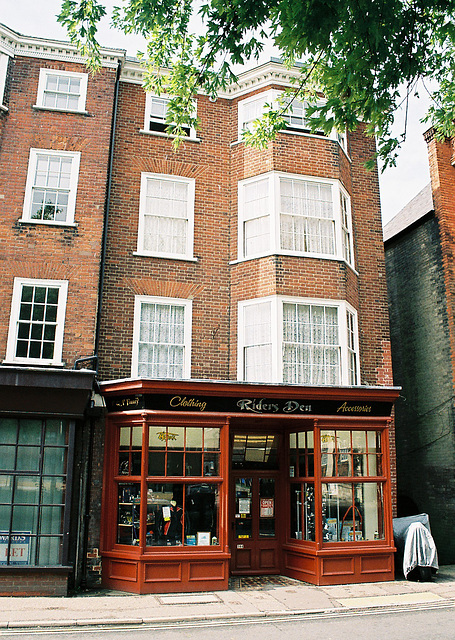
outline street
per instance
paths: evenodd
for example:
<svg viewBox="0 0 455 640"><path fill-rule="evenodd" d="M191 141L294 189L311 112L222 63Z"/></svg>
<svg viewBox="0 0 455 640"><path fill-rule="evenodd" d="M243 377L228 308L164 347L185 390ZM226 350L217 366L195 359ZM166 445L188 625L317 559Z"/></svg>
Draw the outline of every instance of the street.
<svg viewBox="0 0 455 640"><path fill-rule="evenodd" d="M418 608L392 607L378 611L349 611L337 613L318 613L302 616L294 616L288 620L282 619L268 620L264 619L214 622L210 621L185 622L180 626L167 624L101 628L66 629L61 631L44 630L0 630L0 640L39 640L39 638L57 640L158 640L214 640L235 640L244 635L250 640L274 640L285 635L287 640L308 640L316 638L323 640L349 640L353 638L368 638L368 640L452 640L455 636L455 606L423 606Z"/></svg>

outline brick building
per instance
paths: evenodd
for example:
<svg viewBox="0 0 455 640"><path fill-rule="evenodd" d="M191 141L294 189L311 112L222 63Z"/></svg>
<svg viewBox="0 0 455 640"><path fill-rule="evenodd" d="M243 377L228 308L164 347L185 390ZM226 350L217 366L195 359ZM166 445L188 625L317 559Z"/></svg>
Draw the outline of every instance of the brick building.
<svg viewBox="0 0 455 640"><path fill-rule="evenodd" d="M410 515L423 512L429 513L432 532L442 565L455 562L455 553L452 536L455 513L454 490L455 437L454 432L454 292L453 253L455 185L453 145L451 141L438 142L432 129L425 134L429 155L431 184L427 185L384 229L387 282L389 299L394 378L403 390L396 404L398 499L398 515Z"/></svg>
<svg viewBox="0 0 455 640"><path fill-rule="evenodd" d="M106 188L117 68L124 54L120 51L102 50L103 68L97 76L90 76L78 52L66 43L25 37L0 24L0 279L1 283L0 338L0 458L1 462L0 515L1 544L0 593L66 594L69 573L74 577L75 551L84 537L84 518L77 513L84 503L88 465L87 446L90 423L86 412L94 381L93 360L77 364L79 359L94 355Z"/></svg>
<svg viewBox="0 0 455 640"><path fill-rule="evenodd" d="M1 591L33 591L44 575L58 588L85 585L102 584L136 593L227 588L229 575L282 573L311 582L327 584L390 579L393 575L392 511L396 492L392 405L399 391L392 384L384 263L377 172L367 172L362 164L375 150L360 128L349 135L308 134L304 104L295 102L287 117L288 126L264 151L247 148L240 134L290 82L291 73L274 61L241 74L239 82L213 102L201 94L194 98L200 125L175 152L164 127L167 98L144 94L140 66L117 51L103 51L103 72L89 78L71 46L22 37L2 27L0 68L5 79L1 159L4 317L0 346L3 351L1 421L15 466L0 473L15 490L0 495L0 505L11 517L2 537L5 559L0 566ZM51 477L64 478L63 471L49 472L47 442L56 461L68 446L74 464L67 467L66 509ZM25 505L42 520L16 526L14 513L35 497L31 486L52 486L53 495ZM25 441L31 448L27 429L39 429L35 444L39 470L33 473L19 463ZM39 556L48 536L61 551L52 561ZM69 439L45 440L57 421ZM99 416L93 405L103 396L106 414ZM72 369L83 358L77 367L98 365L98 372ZM17 554L27 554L27 562L14 563Z"/></svg>

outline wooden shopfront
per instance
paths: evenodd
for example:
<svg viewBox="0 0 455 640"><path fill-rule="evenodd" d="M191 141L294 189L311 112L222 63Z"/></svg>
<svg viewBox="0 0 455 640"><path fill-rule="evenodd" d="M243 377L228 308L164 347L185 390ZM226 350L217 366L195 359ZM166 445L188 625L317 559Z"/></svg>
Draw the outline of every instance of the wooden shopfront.
<svg viewBox="0 0 455 640"><path fill-rule="evenodd" d="M229 575L285 575L315 584L337 584L391 580L394 576L389 432L392 427L391 411L399 389L386 387L311 387L247 384L234 382L160 381L137 379L102 383L101 388L108 410L106 425L102 517L103 584L111 588L140 593L200 591L227 589Z"/></svg>

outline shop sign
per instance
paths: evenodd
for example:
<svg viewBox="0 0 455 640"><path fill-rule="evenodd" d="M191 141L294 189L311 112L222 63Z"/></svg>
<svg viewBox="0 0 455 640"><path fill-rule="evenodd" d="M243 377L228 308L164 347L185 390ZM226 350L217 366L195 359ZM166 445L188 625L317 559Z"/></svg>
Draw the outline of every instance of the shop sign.
<svg viewBox="0 0 455 640"><path fill-rule="evenodd" d="M8 546L9 538L11 541L9 551L9 565L25 565L29 564L30 540L30 532L17 532L9 536L7 531L0 531L0 564L7 564L8 556Z"/></svg>
<svg viewBox="0 0 455 640"><path fill-rule="evenodd" d="M261 498L260 501L260 518L274 517L274 498Z"/></svg>
<svg viewBox="0 0 455 640"><path fill-rule="evenodd" d="M378 417L383 416L390 416L393 404L389 402L345 400L304 399L290 398L286 399L215 396L202 396L179 394L148 394L124 397L106 398L109 411L116 411L142 409L169 411L181 411L201 413L222 413L252 415L324 415Z"/></svg>

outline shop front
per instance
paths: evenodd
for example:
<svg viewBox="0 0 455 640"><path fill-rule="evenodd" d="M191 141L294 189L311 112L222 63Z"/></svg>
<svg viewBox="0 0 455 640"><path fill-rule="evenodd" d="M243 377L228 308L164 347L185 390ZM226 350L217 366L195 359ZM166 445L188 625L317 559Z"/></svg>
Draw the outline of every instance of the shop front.
<svg viewBox="0 0 455 640"><path fill-rule="evenodd" d="M399 389L387 387L308 387L248 384L233 382L187 382L137 379L101 383L108 410L106 426L102 516L103 585L110 588L139 593L177 592L227 589L230 575L281 574L315 584L337 584L391 580L394 576L389 431L392 427L391 411Z"/></svg>

